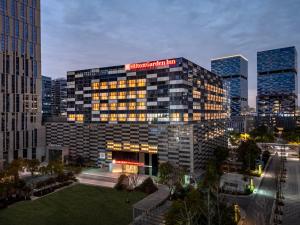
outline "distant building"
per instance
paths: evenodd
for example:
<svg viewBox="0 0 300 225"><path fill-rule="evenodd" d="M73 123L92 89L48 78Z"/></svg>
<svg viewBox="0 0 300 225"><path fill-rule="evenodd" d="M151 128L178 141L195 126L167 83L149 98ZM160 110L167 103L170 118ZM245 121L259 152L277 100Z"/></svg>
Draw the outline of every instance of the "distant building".
<svg viewBox="0 0 300 225"><path fill-rule="evenodd" d="M228 124L228 129L229 131L233 131L239 133L247 133L251 131L255 128L255 116L249 115L243 115L241 116L235 116L230 118Z"/></svg>
<svg viewBox="0 0 300 225"><path fill-rule="evenodd" d="M259 124L264 124L268 126L282 126L287 127L292 125L296 114L297 104L297 96L298 92L297 83L297 52L295 47L289 47L285 48L282 48L258 52L257 55L257 111Z"/></svg>
<svg viewBox="0 0 300 225"><path fill-rule="evenodd" d="M211 64L211 71L216 74L222 77L229 85L230 109L230 115L231 117L235 116L239 116L244 114L248 107L248 60L244 57L240 55L235 55L233 56L229 56L220 58L212 59Z"/></svg>
<svg viewBox="0 0 300 225"><path fill-rule="evenodd" d="M42 112L43 120L46 118L51 117L52 113L52 81L51 77L43 76L42 77Z"/></svg>
<svg viewBox="0 0 300 225"><path fill-rule="evenodd" d="M68 106L67 110L68 122L52 122L46 123L47 131L47 146L54 146L61 145L61 148L68 146L70 154L69 160L73 161L80 157L99 166L108 167L114 172L121 172L157 174L159 162L169 162L185 168L192 173L196 173L206 167L206 163L212 156L214 149L218 146L227 146L226 126L228 114L224 105L226 101L222 80L219 76L184 58L174 58L154 61L74 71L68 72Z"/></svg>
<svg viewBox="0 0 300 225"><path fill-rule="evenodd" d="M67 115L67 79L65 78L59 78L57 79L53 79L52 82L52 116L55 117L66 117Z"/></svg>

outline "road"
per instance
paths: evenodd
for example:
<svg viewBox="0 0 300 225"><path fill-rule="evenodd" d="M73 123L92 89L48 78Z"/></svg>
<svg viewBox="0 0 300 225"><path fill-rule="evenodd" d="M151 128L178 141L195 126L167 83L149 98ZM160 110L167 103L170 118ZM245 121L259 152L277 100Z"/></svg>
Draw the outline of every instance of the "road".
<svg viewBox="0 0 300 225"><path fill-rule="evenodd" d="M268 225L269 223L273 205L275 198L276 189L275 176L275 170L279 163L279 157L276 155L269 160L271 160L269 164L268 168L266 168L265 174L261 182L260 187L257 188L256 192L249 196L227 196L228 201L233 202L237 202L242 209L246 212L246 217L244 221L243 225Z"/></svg>
<svg viewBox="0 0 300 225"><path fill-rule="evenodd" d="M283 225L298 224L299 224L300 218L300 164L299 159L295 158L292 158L288 157L287 160L286 164L287 174L287 179L286 183L283 188L283 193L285 198L284 203L285 201L285 205L283 209Z"/></svg>

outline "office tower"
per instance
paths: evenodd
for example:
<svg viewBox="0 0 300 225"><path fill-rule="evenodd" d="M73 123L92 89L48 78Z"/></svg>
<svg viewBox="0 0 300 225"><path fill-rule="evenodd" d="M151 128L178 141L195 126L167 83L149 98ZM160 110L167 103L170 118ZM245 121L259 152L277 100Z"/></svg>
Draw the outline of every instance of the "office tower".
<svg viewBox="0 0 300 225"><path fill-rule="evenodd" d="M270 126L278 125L278 120L289 120L295 116L297 105L297 96L298 92L297 83L297 52L295 47L283 48L257 52L257 110L259 121L266 125Z"/></svg>
<svg viewBox="0 0 300 225"><path fill-rule="evenodd" d="M52 113L52 81L51 77L43 76L42 77L42 112L43 120L45 120L47 118L51 117Z"/></svg>
<svg viewBox="0 0 300 225"><path fill-rule="evenodd" d="M41 158L40 149L42 139L37 136L42 133L37 131L41 128L41 103L40 99L41 93L41 59L40 24L40 1L32 0L25 1L9 0L11 1L0 0L0 18L1 16L0 31L1 46L0 53L0 80L1 85L0 96L0 160L5 164L19 157L28 158Z"/></svg>
<svg viewBox="0 0 300 225"><path fill-rule="evenodd" d="M231 117L234 116L240 116L244 114L247 109L248 105L248 60L244 57L240 55L235 55L233 56L229 56L220 58L212 59L211 64L211 71L216 74L222 77L225 81L229 83L230 108L230 113Z"/></svg>
<svg viewBox="0 0 300 225"><path fill-rule="evenodd" d="M224 104L226 100L222 82L220 77L184 58L177 58L154 61L67 72L68 86L68 122L64 123L54 122L46 124L47 136L47 144L55 146L60 142L62 148L68 146L71 161L80 155L86 160L102 166L108 166L114 172L137 172L151 174L157 174L158 163L167 161L186 168L191 172L196 172L205 167L207 160L211 157L216 146L227 146L227 140L225 130L227 115Z"/></svg>
<svg viewBox="0 0 300 225"><path fill-rule="evenodd" d="M66 117L67 103L67 79L65 78L60 78L56 79L53 79L52 82L52 115L55 116L62 117Z"/></svg>

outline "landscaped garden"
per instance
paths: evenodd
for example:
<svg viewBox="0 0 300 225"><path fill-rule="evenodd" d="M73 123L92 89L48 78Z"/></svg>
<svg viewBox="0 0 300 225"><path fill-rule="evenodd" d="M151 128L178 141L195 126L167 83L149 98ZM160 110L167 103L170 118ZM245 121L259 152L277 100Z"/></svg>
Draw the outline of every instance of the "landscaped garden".
<svg viewBox="0 0 300 225"><path fill-rule="evenodd" d="M103 188L77 184L75 185L33 201L23 201L12 205L8 208L0 210L0 224L11 225L92 225L128 225L132 220L132 205L146 196L146 194L139 192L118 191L114 189Z"/></svg>

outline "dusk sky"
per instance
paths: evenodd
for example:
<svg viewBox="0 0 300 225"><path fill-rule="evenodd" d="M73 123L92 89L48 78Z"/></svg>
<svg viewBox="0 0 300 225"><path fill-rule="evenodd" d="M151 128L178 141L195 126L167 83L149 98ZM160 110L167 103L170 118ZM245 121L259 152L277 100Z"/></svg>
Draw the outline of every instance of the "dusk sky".
<svg viewBox="0 0 300 225"><path fill-rule="evenodd" d="M217 57L235 54L243 54L249 61L249 105L255 107L256 85L256 51L295 45L300 55L300 0L171 0L52 0L41 0L42 30L42 74L54 78L66 76L66 71L116 65L143 61L178 57L182 56L210 70L210 59Z"/></svg>

